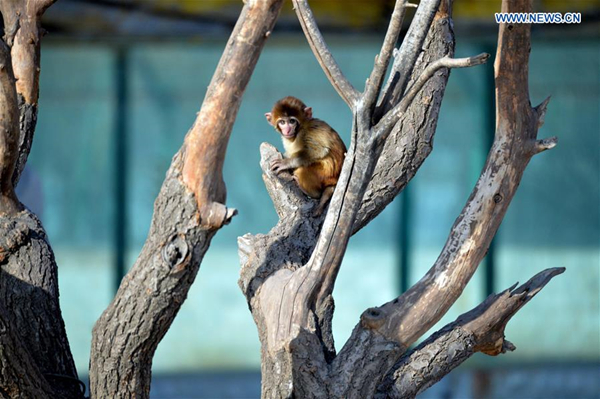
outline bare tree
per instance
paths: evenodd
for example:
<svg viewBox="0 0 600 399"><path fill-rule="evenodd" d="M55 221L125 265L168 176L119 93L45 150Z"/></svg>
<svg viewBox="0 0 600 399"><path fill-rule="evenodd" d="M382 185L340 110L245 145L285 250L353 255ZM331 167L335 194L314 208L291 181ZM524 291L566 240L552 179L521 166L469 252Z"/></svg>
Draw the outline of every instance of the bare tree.
<svg viewBox="0 0 600 399"><path fill-rule="evenodd" d="M409 352L408 347L445 314L464 288L484 256L532 155L555 146L556 139L536 140L548 101L531 109L527 89L529 27L525 25L501 26L496 61L497 119L496 138L479 181L454 226L441 255L427 274L406 293L379 307L366 309L344 348L336 354L331 328L334 285L350 236L379 214L408 183L431 151L439 110L450 68L477 65L487 60L487 54L463 59L452 59L454 46L450 0L422 0L402 45L395 49L406 8L412 6L405 0L397 0L384 41L362 94L348 82L326 46L306 0L293 0L298 16L313 51L337 91L353 112L352 139L341 176L326 215L312 217L313 201L305 197L292 182L271 175L267 165L279 155L271 145L261 146L263 177L281 221L266 235L246 235L238 240L242 266L240 284L256 322L262 346L263 397L404 397L417 395L476 351L494 355L514 348L502 334L508 319L562 269L546 269L521 287L492 296ZM172 162L156 202L150 232L140 255L112 301L94 327L90 366L91 397L148 397L153 354L184 301L213 235L237 213L225 206L226 194L222 168L228 140L241 98L265 42L275 23L283 0L248 0L226 47L195 122ZM31 148L37 113L41 16L53 0L0 0L6 35L0 43L0 357L0 395L13 398L83 397L60 312L55 258L40 221L17 200L14 190ZM504 0L503 11L531 11L531 0ZM386 73L393 57L390 76L385 83Z"/></svg>
<svg viewBox="0 0 600 399"><path fill-rule="evenodd" d="M310 216L312 203L288 180L280 179L270 172L268 166L273 158L280 156L273 147L264 144L261 150L263 177L280 219L278 224L266 235L246 235L238 240L242 268L240 283L258 327L262 350L263 397L318 397L329 398L412 397L435 382L476 351L494 355L514 348L503 336L504 327L510 317L562 269L547 269L522 286L490 297L482 304L433 336L409 354L408 347L438 321L458 298L484 256L520 182L524 169L533 155L554 146L557 139L536 141L537 130L542 125L548 99L535 109L530 107L527 78L530 41L528 25L501 25L495 67L497 102L497 127L494 143L478 182L456 222L439 257L427 274L404 294L378 307L367 309L339 353L335 352L331 327L334 308L332 292L350 236L376 216L405 186L430 152L441 100L450 68L472 66L487 61L487 54L464 59L453 59L453 38L450 1L421 0L408 32L398 51L393 52L406 8L412 6L405 0L397 0L382 47L362 93L358 92L344 76L325 44L306 0L292 0L310 46L330 81L353 113L351 145L325 219ZM526 12L532 10L531 0L504 0L503 12ZM394 60L389 78L384 88L383 80L392 56Z"/></svg>

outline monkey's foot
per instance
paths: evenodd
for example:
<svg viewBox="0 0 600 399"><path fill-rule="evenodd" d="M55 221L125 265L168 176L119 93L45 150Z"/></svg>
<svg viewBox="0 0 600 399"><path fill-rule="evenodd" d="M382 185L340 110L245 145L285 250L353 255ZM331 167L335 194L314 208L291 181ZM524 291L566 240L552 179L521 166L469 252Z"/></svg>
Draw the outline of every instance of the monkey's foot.
<svg viewBox="0 0 600 399"><path fill-rule="evenodd" d="M325 208L325 206L323 206L319 205L313 212L312 214L316 217L321 216Z"/></svg>

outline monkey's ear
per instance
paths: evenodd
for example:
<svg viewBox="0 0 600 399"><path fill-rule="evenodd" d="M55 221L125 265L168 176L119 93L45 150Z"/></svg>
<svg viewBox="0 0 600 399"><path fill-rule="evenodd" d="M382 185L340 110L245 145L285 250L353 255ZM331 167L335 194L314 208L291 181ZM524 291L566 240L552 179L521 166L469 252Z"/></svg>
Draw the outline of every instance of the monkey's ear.
<svg viewBox="0 0 600 399"><path fill-rule="evenodd" d="M306 107L304 110L305 113L307 118L312 118L312 108L310 107Z"/></svg>
<svg viewBox="0 0 600 399"><path fill-rule="evenodd" d="M267 112L266 114L265 112L265 116L267 120L271 125L272 123L272 114L271 112Z"/></svg>

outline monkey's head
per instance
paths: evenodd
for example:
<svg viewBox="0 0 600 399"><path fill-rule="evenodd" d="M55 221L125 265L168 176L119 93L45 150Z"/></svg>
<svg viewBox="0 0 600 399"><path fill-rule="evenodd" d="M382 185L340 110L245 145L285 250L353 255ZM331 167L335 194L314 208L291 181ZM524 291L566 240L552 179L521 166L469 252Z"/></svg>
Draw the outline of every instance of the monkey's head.
<svg viewBox="0 0 600 399"><path fill-rule="evenodd" d="M311 107L307 107L302 101L294 97L288 96L276 102L271 112L264 113L267 120L283 137L289 140L294 140L303 125L312 118L312 111Z"/></svg>

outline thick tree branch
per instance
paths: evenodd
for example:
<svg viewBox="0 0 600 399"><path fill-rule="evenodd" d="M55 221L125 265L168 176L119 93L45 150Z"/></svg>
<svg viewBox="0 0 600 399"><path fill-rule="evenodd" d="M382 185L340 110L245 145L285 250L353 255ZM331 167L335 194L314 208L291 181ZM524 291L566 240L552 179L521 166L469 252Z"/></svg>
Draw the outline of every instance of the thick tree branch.
<svg viewBox="0 0 600 399"><path fill-rule="evenodd" d="M12 182L12 177L18 156L18 139L19 135L17 99L15 87L15 79L12 68L11 63L10 51L4 42L0 40L0 214L15 214L21 207L14 193Z"/></svg>
<svg viewBox="0 0 600 399"><path fill-rule="evenodd" d="M379 388L380 398L401 398L414 397L440 380L476 352L480 352L494 356L515 349L514 345L505 339L504 331L508 321L554 277L564 272L565 268L555 268L542 271L518 288L512 287L499 294L490 295L484 302L472 310L458 317L456 321L448 325L433 335L404 357L394 366L394 370Z"/></svg>
<svg viewBox="0 0 600 399"><path fill-rule="evenodd" d="M353 226L354 232L358 231L379 214L404 188L431 152L441 103L450 71L445 68L428 80L396 124L385 142L383 150L364 197L363 202ZM454 38L450 13L451 8L448 1L442 1L427 37L422 47L423 51L417 60L409 85L413 83L428 65L443 57L452 57L454 52Z"/></svg>
<svg viewBox="0 0 600 399"><path fill-rule="evenodd" d="M389 25L380 52L376 57L374 67L368 80L365 89L364 101L369 104L375 102L380 93L384 78L398 38L402 25L407 5L407 0L397 0L395 4Z"/></svg>
<svg viewBox="0 0 600 399"><path fill-rule="evenodd" d="M39 91L40 53L40 43L43 32L40 21L44 11L56 0L0 0L0 9L4 20L5 32L4 39L11 48L12 62L16 83L16 89L18 96L20 116L19 120L20 132L18 145L19 149L19 155L12 179L12 184L16 186L26 163L32 144L35 127L37 120L37 110Z"/></svg>
<svg viewBox="0 0 600 399"><path fill-rule="evenodd" d="M225 208L226 191L222 176L224 157L234 120L240 106L243 93L249 81L263 46L273 27L281 6L281 1L269 0L254 0L247 3L242 12L209 86L201 109L196 120L185 141L186 145L183 169L183 183L195 194L198 204L202 225L217 229L230 222L237 210Z"/></svg>
<svg viewBox="0 0 600 399"><path fill-rule="evenodd" d="M380 307L369 309L363 313L359 324L337 358L351 358L359 351L357 343L364 334L384 336L389 344L396 343L401 351L391 351L389 357L395 356L412 343L438 320L458 297L487 251L490 242L495 233L518 186L524 170L534 153L537 131L545 109L545 103L535 109L530 108L527 86L527 74L522 72L528 64L528 52L522 52L523 48L529 49L529 26L507 27L501 25L496 67L496 79L498 98L498 118L496 138L481 176L463 211L453 227L449 238L439 258L427 275L400 297ZM520 0L510 4L519 3L516 8L508 8L513 12L526 12L531 10L531 5ZM372 367L385 366L390 359L377 357ZM378 349L374 347L365 353L378 354ZM510 95L515 89L519 91L515 98ZM492 351L498 345L480 350ZM347 374L348 383L353 381L351 374ZM400 396L412 396L409 392ZM503 10L507 8L506 1Z"/></svg>
<svg viewBox="0 0 600 399"><path fill-rule="evenodd" d="M21 1L9 0L1 0L0 5L5 25L5 39L12 48L13 68L17 80L16 87L17 93L23 96L25 102L29 104L37 104L39 92L40 39L42 35L40 23L40 19L45 10L57 0L25 0Z"/></svg>
<svg viewBox="0 0 600 399"><path fill-rule="evenodd" d="M429 31L436 12L440 11L444 14L451 9L451 4L452 0L447 1L433 0L422 0L419 4L412 22L399 50L396 55L387 84L384 90L384 94L374 114L374 121L376 122L386 113L398 103L402 96L405 88L411 78L414 66L422 50L422 46ZM440 10L440 3L442 6Z"/></svg>
<svg viewBox="0 0 600 399"><path fill-rule="evenodd" d="M312 12L308 4L307 0L292 0L299 20L309 44L314 54L332 85L350 108L353 109L355 103L358 98L359 93L348 80L342 72L327 46L317 25Z"/></svg>
<svg viewBox="0 0 600 399"><path fill-rule="evenodd" d="M225 186L222 180L222 167L228 139L245 89L264 44L277 19L283 0L254 0L246 2L209 87L200 112L181 149L174 158L155 204L151 228L143 249L132 269L124 278L114 299L94 326L90 367L91 397L109 397L113 398L132 397L145 398L149 396L152 358L158 344L170 326L186 296L199 268L200 263L215 232L232 218L234 211L225 207Z"/></svg>

